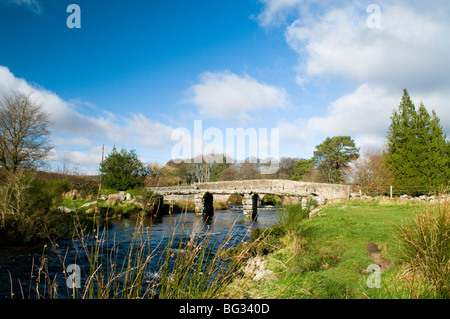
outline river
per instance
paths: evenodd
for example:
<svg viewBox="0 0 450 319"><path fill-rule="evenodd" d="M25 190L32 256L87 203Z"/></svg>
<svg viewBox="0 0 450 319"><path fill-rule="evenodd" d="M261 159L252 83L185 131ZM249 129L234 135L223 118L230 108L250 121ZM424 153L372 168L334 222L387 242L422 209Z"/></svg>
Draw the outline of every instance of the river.
<svg viewBox="0 0 450 319"><path fill-rule="evenodd" d="M163 254L170 243L170 249L177 250L181 241L193 236L197 238L210 237L210 243L227 242L227 247L235 247L239 242L250 240L250 233L253 228L270 226L278 222L276 211L272 209L259 209L257 221L253 221L243 215L242 210L234 210L216 211L213 217L206 219L193 213L167 215L157 220L145 219L141 225L141 234L150 242L151 252L156 257L152 267L157 270L160 266L157 261L161 259L156 255ZM84 272L89 271L89 263L86 256L86 251L91 251L90 238L83 242L75 238L74 240L62 240L57 242L57 246L47 246L44 251L43 245L20 247L0 247L0 298L11 298L11 292L14 298L36 298L35 287L38 270L43 252L46 260L45 267L41 270L51 278L56 278L55 283L60 287L54 295L62 299L67 297L66 279L63 274L63 262L66 267L70 264L74 263L81 266ZM132 217L125 219L111 221L106 233L104 229L98 236L105 239L106 247L114 247L115 261L120 263L127 256L130 246L136 243L135 233L137 222L137 217ZM39 291L49 289L42 286L42 279ZM82 274L80 279L83 283L86 276Z"/></svg>

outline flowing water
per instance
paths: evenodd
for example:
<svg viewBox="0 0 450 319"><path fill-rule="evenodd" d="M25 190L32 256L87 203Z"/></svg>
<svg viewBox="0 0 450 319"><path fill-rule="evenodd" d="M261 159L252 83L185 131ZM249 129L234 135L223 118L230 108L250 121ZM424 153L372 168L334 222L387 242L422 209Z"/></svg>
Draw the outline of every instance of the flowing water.
<svg viewBox="0 0 450 319"><path fill-rule="evenodd" d="M141 237L136 240L137 217L112 221L106 232L104 231L96 235L103 238L104 246L110 251L114 250L114 261L120 263L127 257L130 246L139 247L139 240L145 240L149 245L148 251L155 256L151 264L152 272L160 268L162 259L157 255L163 255L167 247L176 253L180 250L180 242L193 237L197 238L210 237L210 243L227 242L227 247L235 247L239 242L250 240L250 233L253 228L270 226L278 222L276 211L272 209L259 209L257 221L253 221L243 215L242 210L215 211L215 215L206 219L193 213L167 215L157 220L145 219L141 225L140 230ZM80 278L83 284L89 272L89 265L88 256L92 247L90 238L83 242L78 239L59 241L56 247L43 247L39 245L30 247L0 248L0 298L11 298L12 292L15 298L36 298L36 280L43 253L46 261L45 266L42 270L51 278L56 278L55 282L58 286L57 298L68 298L66 276L63 272L63 265L78 264L83 270ZM111 251L106 258L111 258Z"/></svg>

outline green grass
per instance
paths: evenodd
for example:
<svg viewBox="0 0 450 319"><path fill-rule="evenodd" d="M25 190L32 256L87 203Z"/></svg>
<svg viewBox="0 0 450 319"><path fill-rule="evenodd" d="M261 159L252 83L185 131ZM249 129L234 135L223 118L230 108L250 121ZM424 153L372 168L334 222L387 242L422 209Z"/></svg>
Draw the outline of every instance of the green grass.
<svg viewBox="0 0 450 319"><path fill-rule="evenodd" d="M421 206L407 205L382 205L375 201L367 202L360 202L351 201L333 205L329 205L320 212L326 216L295 220L297 227L289 226L296 231L290 231L282 238L283 248L267 256L269 269L273 270L280 281L247 282L247 298L293 298L297 299L308 298L335 299L344 298L379 298L406 297L405 284L396 279L401 267L400 243L394 236L397 232L397 226L406 220L411 220L413 213ZM368 266L375 263L370 256L367 250L368 243L374 243L382 249L381 253L383 257L391 262L391 267L381 274L382 289L369 289L366 283L369 276L366 272Z"/></svg>

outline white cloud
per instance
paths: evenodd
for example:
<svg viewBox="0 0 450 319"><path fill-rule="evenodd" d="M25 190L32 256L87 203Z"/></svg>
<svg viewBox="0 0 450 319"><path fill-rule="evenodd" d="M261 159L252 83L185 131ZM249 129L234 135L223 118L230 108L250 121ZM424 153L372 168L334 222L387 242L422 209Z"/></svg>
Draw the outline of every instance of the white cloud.
<svg viewBox="0 0 450 319"><path fill-rule="evenodd" d="M260 25L274 24L285 17L286 8L297 6L297 18L288 23L285 34L286 42L298 53L297 80L306 90L310 80L319 81L324 80L328 83L344 82L356 88L330 103L325 115L299 119L290 119L279 121L280 135L283 141L307 145L313 140L333 135L351 135L359 146L381 148L384 144L386 131L389 125L392 112L399 104L402 96L402 89L407 88L417 107L422 100L430 113L433 108L439 117L446 133L450 134L450 109L447 102L450 98L450 76L448 72L448 56L450 52L450 39L447 34L450 27L448 17L450 13L450 2L440 0L424 3L416 0L390 2L382 0L377 2L381 9L381 29L369 28L366 22L370 14L366 11L369 1L365 6L360 2L340 4L333 1L317 4L318 8L312 10L312 1L302 1L282 2L278 8L275 0L266 0L266 11L261 16ZM264 22L263 17L269 18Z"/></svg>
<svg viewBox="0 0 450 319"><path fill-rule="evenodd" d="M92 140L86 138L78 137L68 138L64 138L57 136L58 137L54 137L51 139L51 143L53 147L69 147L73 146L78 147L90 147L94 146Z"/></svg>
<svg viewBox="0 0 450 319"><path fill-rule="evenodd" d="M81 174L94 175L98 174L98 169L102 156L102 146L94 146L81 150L65 150L53 149L48 156L49 168L53 171L67 173L77 173ZM109 147L105 146L105 157L112 149Z"/></svg>
<svg viewBox="0 0 450 319"><path fill-rule="evenodd" d="M284 89L262 83L247 75L241 76L228 72L220 72L216 73L210 72L206 72L200 75L200 83L192 86L190 89L190 96L186 101L197 106L200 115L208 118L225 119L235 118L246 121L249 117L249 112L258 111L264 109L273 109L282 108L288 105L287 95Z"/></svg>
<svg viewBox="0 0 450 319"><path fill-rule="evenodd" d="M398 94L391 94L380 87L376 87L365 84L360 86L357 90L349 94L343 96L331 103L327 111L327 115L320 117L318 116L307 119L300 119L296 121L286 120L279 123L280 131L280 137L284 139L299 142L305 142L309 139L318 134L323 135L358 135L362 133L374 135L385 134L389 124L389 119L395 106L399 104L402 92L395 92Z"/></svg>
<svg viewBox="0 0 450 319"><path fill-rule="evenodd" d="M309 131L325 134L354 135L364 132L366 134L384 134L388 128L389 122L389 118L392 114L393 109L399 104L402 94L401 90L392 94L384 89L383 87L379 87L363 84L355 91L349 94L342 96L331 104L328 110L328 115L323 117L311 117L304 128Z"/></svg>
<svg viewBox="0 0 450 319"><path fill-rule="evenodd" d="M325 116L312 117L308 119L288 120L279 121L280 137L283 142L309 145L311 140L318 136L332 136L341 135L350 136L355 139L356 144L364 149L371 148L380 149L384 147L386 133L391 122L390 117L400 103L403 92L401 90L389 91L382 86L363 84L354 91L343 96L331 103ZM446 102L450 100L450 93L434 92L419 94L411 94L411 99L417 108L422 101L429 112L435 110L440 119L445 133L450 134L450 110Z"/></svg>
<svg viewBox="0 0 450 319"><path fill-rule="evenodd" d="M89 116L82 114L75 104L65 101L56 94L45 89L30 85L26 80L15 77L8 68L0 65L0 94L15 90L25 93L31 93L32 99L41 104L50 117L53 123L51 127L52 135L52 142L56 149L54 155L48 159L52 161L58 160L58 152L68 152L70 161L79 165L88 165L91 170L99 165L102 151L98 151L99 146L94 147L93 145L110 144L124 144L128 148L139 146L148 147L159 147L166 146L170 141L172 128L157 122L152 121L141 114L131 114L127 117L119 117L110 112L99 110L100 116Z"/></svg>
<svg viewBox="0 0 450 319"><path fill-rule="evenodd" d="M42 11L40 3L36 0L5 0L6 2L7 3L25 7L31 11L36 14L41 14Z"/></svg>
<svg viewBox="0 0 450 319"><path fill-rule="evenodd" d="M264 5L264 10L256 17L260 24L264 26L278 25L286 19L286 15L295 8L300 7L306 1L302 0L260 0Z"/></svg>
<svg viewBox="0 0 450 319"><path fill-rule="evenodd" d="M342 8L333 8L315 19L310 20L298 19L287 28L286 39L290 46L299 53L300 63L298 69L300 82L315 76L331 76L364 82L405 87L431 87L450 83L448 75L442 66L448 64L448 55L450 48L450 39L447 35L450 25L447 16L443 16L433 11L422 11L417 7L397 4L383 3L381 7L381 29L369 28L366 23L369 14L365 10L364 6L352 4ZM447 2L441 10L449 12L450 6Z"/></svg>
<svg viewBox="0 0 450 319"><path fill-rule="evenodd" d="M171 135L173 128L170 127L158 122L154 122L149 119L141 114L132 114L131 118L125 119L125 128L122 133L129 138L136 140L141 144L145 146L152 147L160 147L169 144L171 141Z"/></svg>
<svg viewBox="0 0 450 319"><path fill-rule="evenodd" d="M15 77L8 68L0 65L0 93L5 93L14 90L24 93L31 93L32 99L37 103L43 105L44 110L49 114L51 119L54 123L52 127L56 134L72 134L81 135L87 137L92 136L93 133L98 134L102 131L109 128L112 123L111 119L102 117L97 118L85 116L77 111L74 105L62 99L54 93L47 90L30 85L26 80Z"/></svg>

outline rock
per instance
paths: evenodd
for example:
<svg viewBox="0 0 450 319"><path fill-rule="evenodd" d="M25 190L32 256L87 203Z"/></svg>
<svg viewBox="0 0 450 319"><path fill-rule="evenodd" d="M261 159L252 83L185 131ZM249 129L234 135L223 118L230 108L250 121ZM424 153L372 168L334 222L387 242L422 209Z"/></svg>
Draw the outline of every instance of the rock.
<svg viewBox="0 0 450 319"><path fill-rule="evenodd" d="M80 208L84 208L92 206L97 206L98 202L96 201L88 203L87 203L81 206Z"/></svg>
<svg viewBox="0 0 450 319"><path fill-rule="evenodd" d="M62 206L61 206L56 209L59 211L65 213L75 213L75 210Z"/></svg>
<svg viewBox="0 0 450 319"><path fill-rule="evenodd" d="M125 200L132 200L133 196L131 194L127 193L125 198L127 199Z"/></svg>
<svg viewBox="0 0 450 319"><path fill-rule="evenodd" d="M309 218L312 218L314 215L319 213L322 208L323 207L319 207L317 208L316 208L312 210L311 211L309 214Z"/></svg>
<svg viewBox="0 0 450 319"><path fill-rule="evenodd" d="M125 200L126 197L124 193L121 193L117 194L112 194L108 196L108 200L106 202L107 206L108 205L114 206L121 203Z"/></svg>
<svg viewBox="0 0 450 319"><path fill-rule="evenodd" d="M245 275L252 278L253 280L258 281L263 279L278 280L279 280L277 276L272 271L265 268L265 262L267 262L260 257L258 256L249 260L248 260L243 270Z"/></svg>
<svg viewBox="0 0 450 319"><path fill-rule="evenodd" d="M255 277L254 275L253 280L258 281L264 279L268 279L278 281L279 279L274 273L273 271L266 269L265 270L256 272Z"/></svg>

